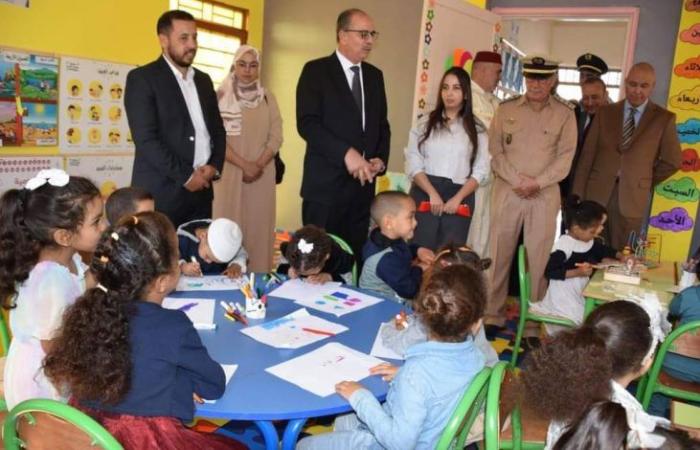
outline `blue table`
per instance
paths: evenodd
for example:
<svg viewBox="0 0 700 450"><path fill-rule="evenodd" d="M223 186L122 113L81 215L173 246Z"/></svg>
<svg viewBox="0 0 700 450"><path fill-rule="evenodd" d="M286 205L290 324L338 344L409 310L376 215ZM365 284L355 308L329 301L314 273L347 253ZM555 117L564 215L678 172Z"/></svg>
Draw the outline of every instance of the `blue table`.
<svg viewBox="0 0 700 450"><path fill-rule="evenodd" d="M239 291L209 291L205 292L174 292L169 296L185 298L217 298L215 317L216 330L198 332L213 359L222 364L239 364L238 369L227 386L224 396L215 403L198 405L196 415L210 418L254 421L262 432L268 450L278 449L280 438L271 421L289 420L281 441L283 450L294 449L300 431L308 418L345 413L352 409L347 401L337 394L326 397L319 397L265 371L269 367L306 353L330 342L338 342L362 352L369 353L381 323L394 317L403 307L390 299L340 318L309 308L310 313L347 326L349 330L332 337L294 350L278 349L261 343L241 333L242 323L229 321L225 318L218 300L236 301L243 303L243 294ZM284 316L300 308L297 304L290 300L271 297L268 302L266 319L248 321L253 325ZM384 400L389 385L378 376L371 376L361 381L380 401ZM400 365L402 361L390 361Z"/></svg>

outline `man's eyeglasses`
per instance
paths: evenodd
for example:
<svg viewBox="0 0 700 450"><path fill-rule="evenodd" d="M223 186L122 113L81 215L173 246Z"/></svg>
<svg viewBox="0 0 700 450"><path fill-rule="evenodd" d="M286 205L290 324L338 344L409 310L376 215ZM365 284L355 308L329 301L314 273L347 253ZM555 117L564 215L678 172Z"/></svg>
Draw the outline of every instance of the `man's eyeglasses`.
<svg viewBox="0 0 700 450"><path fill-rule="evenodd" d="M373 31L367 30L346 29L343 31L349 32L353 32L358 33L363 40L367 40L371 37L374 40L378 39L379 35L379 32L372 30Z"/></svg>

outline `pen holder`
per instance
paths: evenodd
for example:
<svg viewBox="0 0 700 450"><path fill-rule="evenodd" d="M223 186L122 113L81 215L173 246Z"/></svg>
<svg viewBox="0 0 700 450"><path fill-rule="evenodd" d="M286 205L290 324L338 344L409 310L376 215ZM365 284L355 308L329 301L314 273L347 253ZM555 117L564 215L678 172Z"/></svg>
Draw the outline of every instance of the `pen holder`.
<svg viewBox="0 0 700 450"><path fill-rule="evenodd" d="M257 298L251 297L246 297L245 310L247 317L251 319L264 319L266 315L266 306L263 301Z"/></svg>

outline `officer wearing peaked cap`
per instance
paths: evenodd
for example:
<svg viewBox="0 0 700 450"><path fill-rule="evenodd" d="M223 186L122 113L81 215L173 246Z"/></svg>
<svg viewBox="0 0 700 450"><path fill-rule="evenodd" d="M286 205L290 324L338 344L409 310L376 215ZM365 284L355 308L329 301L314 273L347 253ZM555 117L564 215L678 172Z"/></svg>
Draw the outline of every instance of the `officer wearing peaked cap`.
<svg viewBox="0 0 700 450"><path fill-rule="evenodd" d="M583 82L585 79L593 77L599 78L604 74L608 72L608 67L603 59L591 53L585 53L578 58L576 64L579 71L579 83Z"/></svg>
<svg viewBox="0 0 700 450"><path fill-rule="evenodd" d="M560 204L559 182L568 174L577 143L577 127L571 104L550 93L557 79L558 63L544 56L532 55L523 60L526 94L501 103L492 121L489 133L489 149L492 156L492 168L495 174L494 189L491 206L491 254L494 264L489 276L491 291L485 319L491 333L504 324L505 318L503 308L507 294L509 274L521 230L523 229L532 282L532 300L539 301L546 291L544 272L556 231L556 219Z"/></svg>

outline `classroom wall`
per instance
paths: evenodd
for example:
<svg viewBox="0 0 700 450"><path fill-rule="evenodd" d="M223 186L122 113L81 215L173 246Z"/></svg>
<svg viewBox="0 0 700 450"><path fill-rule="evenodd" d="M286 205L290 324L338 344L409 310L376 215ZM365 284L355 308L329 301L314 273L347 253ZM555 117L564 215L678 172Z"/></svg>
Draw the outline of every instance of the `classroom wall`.
<svg viewBox="0 0 700 450"><path fill-rule="evenodd" d="M154 60L160 52L155 29L158 17L169 8L169 0L124 0L114 1L92 0L32 0L28 9L0 2L0 47L11 47L34 51L82 57L132 64L143 64ZM264 0L218 0L229 4L249 9L249 42L256 46L262 46L262 30L264 7ZM22 147L11 151L3 148L3 154L58 154L58 147Z"/></svg>
<svg viewBox="0 0 700 450"><path fill-rule="evenodd" d="M681 7L684 2L680 0L578 0L574 2L565 2L561 0L487 0L487 9L498 7L638 7L640 11L638 32L634 55L634 61L648 61L656 67L657 81L655 92L652 96L653 101L662 105L666 105L669 88L669 84L677 32L679 24ZM590 50L595 53L595 48Z"/></svg>
<svg viewBox="0 0 700 450"><path fill-rule="evenodd" d="M289 230L299 228L301 221L301 200L299 194L305 143L297 134L295 113L296 103L295 97L298 78L304 63L310 60L331 54L335 49L335 24L337 16L344 8L357 7L365 10L374 18L376 28L380 33L380 37L368 61L383 70L386 85L389 109L389 120L392 132L389 170L403 172L403 150L407 142L410 128L418 45L418 36L423 0L385 0L380 2L369 0L339 0L331 2L320 2L313 0L267 0L265 4L264 45L262 76L264 85L276 95L283 119L284 141L280 152L288 168L283 181L277 191L277 226Z"/></svg>

